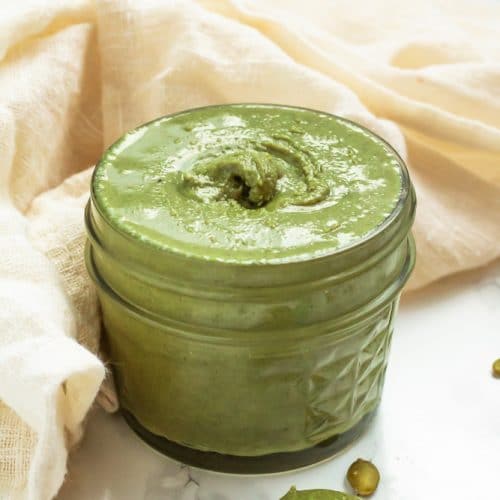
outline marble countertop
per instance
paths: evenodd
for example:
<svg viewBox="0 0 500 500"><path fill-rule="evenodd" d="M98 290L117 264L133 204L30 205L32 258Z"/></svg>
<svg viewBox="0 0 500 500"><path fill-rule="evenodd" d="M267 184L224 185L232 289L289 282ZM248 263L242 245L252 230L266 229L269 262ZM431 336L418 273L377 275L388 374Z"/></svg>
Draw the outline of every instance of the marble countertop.
<svg viewBox="0 0 500 500"><path fill-rule="evenodd" d="M373 500L418 500L499 498L498 477L500 469L500 380L491 377L491 363L500 356L500 262L485 269L449 278L431 287L403 298L397 321L382 404L370 430L348 450L330 461L302 471L277 475L245 477L217 474L181 466L153 451L140 441L119 417L95 408L90 416L85 437L80 447L71 457L67 479L57 500L278 500L294 483L299 489L316 488L346 489L344 477L349 464L359 457L372 460L380 469L382 480Z"/></svg>

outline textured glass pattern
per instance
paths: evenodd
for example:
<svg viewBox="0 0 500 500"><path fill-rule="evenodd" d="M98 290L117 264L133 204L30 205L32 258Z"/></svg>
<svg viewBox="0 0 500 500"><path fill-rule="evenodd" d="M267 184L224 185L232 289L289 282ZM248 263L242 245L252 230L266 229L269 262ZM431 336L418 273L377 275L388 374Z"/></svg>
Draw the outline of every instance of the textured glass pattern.
<svg viewBox="0 0 500 500"><path fill-rule="evenodd" d="M154 433L193 448L229 454L251 456L283 451L294 451L308 448L351 428L376 407L380 400L387 361L396 301L390 303L360 324L351 324L343 330L327 332L322 336L300 341L269 342L269 338L249 343L234 339L230 342L204 342L177 335L167 329L159 329L132 314L124 327L123 316L131 313L106 296L101 296L107 336L122 405L132 413L142 425ZM151 398L144 387L156 386L162 397Z"/></svg>

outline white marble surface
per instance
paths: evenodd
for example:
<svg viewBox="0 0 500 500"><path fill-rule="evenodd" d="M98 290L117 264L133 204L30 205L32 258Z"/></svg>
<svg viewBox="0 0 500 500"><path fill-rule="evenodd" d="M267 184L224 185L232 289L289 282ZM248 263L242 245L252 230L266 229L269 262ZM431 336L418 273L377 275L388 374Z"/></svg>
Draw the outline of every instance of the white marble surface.
<svg viewBox="0 0 500 500"><path fill-rule="evenodd" d="M107 415L96 409L91 416L83 445L71 458L69 475L57 500L277 500L293 483L299 488L345 488L344 476L349 464L359 457L370 459L380 468L382 479L374 500L430 500L439 499L468 500L500 498L498 479L500 472L500 380L491 377L491 362L500 355L500 262L486 269L451 278L403 300L396 327L382 406L371 429L351 448L331 461L304 471L271 476L249 477L222 475L182 467L152 451L137 438L118 416Z"/></svg>

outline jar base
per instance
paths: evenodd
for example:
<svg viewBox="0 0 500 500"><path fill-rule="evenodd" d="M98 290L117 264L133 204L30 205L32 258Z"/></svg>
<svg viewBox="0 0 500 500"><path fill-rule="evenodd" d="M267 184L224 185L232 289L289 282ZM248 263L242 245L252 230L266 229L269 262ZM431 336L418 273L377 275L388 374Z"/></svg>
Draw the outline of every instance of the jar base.
<svg viewBox="0 0 500 500"><path fill-rule="evenodd" d="M291 452L281 452L258 456L240 456L223 454L215 452L196 450L171 441L164 437L152 433L142 426L130 412L122 408L121 412L126 422L143 441L160 453L174 460L193 467L218 472L236 474L266 474L282 472L303 468L329 459L347 447L365 431L376 413L376 409L366 415L353 427L344 433L338 434L310 448Z"/></svg>

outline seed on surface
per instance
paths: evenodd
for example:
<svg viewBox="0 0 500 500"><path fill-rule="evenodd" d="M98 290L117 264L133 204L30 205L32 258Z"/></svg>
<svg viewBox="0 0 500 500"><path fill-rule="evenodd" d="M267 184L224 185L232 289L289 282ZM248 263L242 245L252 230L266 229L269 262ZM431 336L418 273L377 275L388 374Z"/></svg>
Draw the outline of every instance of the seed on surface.
<svg viewBox="0 0 500 500"><path fill-rule="evenodd" d="M494 361L492 367L492 373L494 377L499 378L500 378L500 358Z"/></svg>
<svg viewBox="0 0 500 500"><path fill-rule="evenodd" d="M331 490L322 489L306 490L298 490L293 486L281 500L359 500L359 498L342 492Z"/></svg>
<svg viewBox="0 0 500 500"><path fill-rule="evenodd" d="M357 495L364 496L368 496L374 493L379 483L380 475L376 466L370 462L362 459L358 459L350 466L347 472L347 480Z"/></svg>

